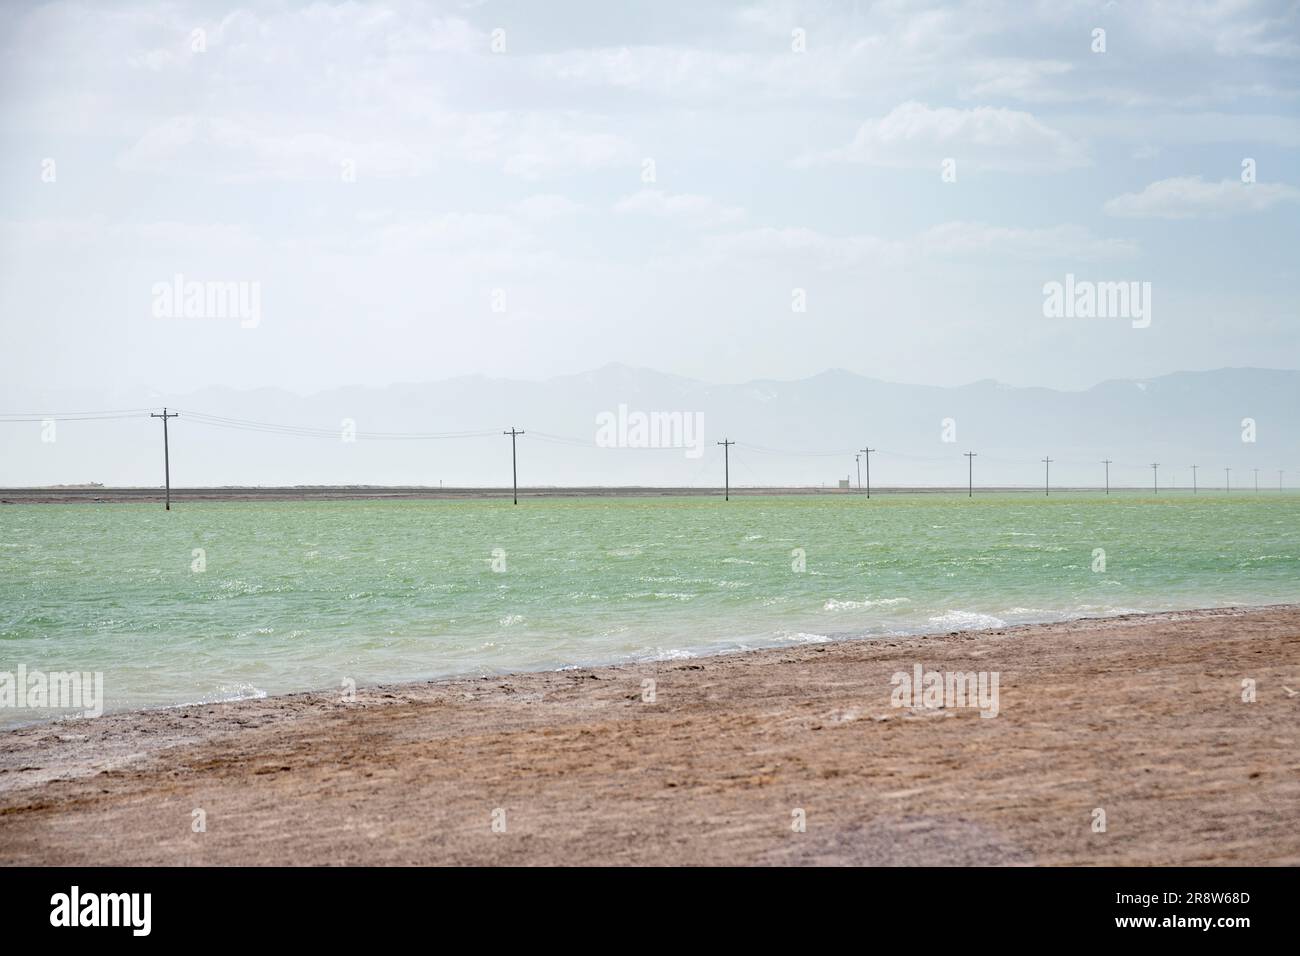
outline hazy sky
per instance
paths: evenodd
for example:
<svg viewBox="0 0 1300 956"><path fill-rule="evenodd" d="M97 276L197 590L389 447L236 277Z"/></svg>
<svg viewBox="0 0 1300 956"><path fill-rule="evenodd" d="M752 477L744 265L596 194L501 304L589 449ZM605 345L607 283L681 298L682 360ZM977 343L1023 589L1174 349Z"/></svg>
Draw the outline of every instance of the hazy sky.
<svg viewBox="0 0 1300 956"><path fill-rule="evenodd" d="M1300 134L1300 7L1294 2L714 3L674 2L8 4L0 32L0 375L20 401L24 388L142 384L178 392L211 384L311 389L482 374L542 378L617 361L715 381L801 377L831 366L898 381L951 385L983 378L1059 387L1222 365L1299 366ZM1043 286L1070 273L1083 280L1151 282L1151 321L1043 317ZM241 282L260 296L258 320L157 317L157 283Z"/></svg>

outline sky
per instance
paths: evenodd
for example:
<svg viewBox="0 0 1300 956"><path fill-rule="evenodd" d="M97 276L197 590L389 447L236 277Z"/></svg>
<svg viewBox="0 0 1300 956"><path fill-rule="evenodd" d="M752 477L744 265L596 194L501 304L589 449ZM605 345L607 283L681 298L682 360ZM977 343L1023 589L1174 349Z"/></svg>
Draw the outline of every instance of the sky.
<svg viewBox="0 0 1300 956"><path fill-rule="evenodd" d="M618 362L719 383L805 377L833 367L892 381L949 386L983 379L1077 390L1105 380L1229 366L1300 368L1300 277L1300 5L1295 2L725 3L489 2L432 3L10 3L0 33L0 369L10 402L53 389L279 387L298 392L481 375L540 380ZM1098 317L1045 315L1045 285L1137 282L1145 314Z"/></svg>

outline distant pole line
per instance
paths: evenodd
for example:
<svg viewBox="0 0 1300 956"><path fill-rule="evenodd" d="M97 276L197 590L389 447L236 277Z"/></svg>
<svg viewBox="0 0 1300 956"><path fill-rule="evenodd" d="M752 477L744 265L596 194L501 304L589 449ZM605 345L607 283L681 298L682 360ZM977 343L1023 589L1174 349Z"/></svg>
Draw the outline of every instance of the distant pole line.
<svg viewBox="0 0 1300 956"><path fill-rule="evenodd" d="M164 433L165 509L170 511L170 473L169 420L184 415L191 424L237 429L276 436L338 440L338 431L331 427L280 424L220 416L190 409L173 413L167 405L160 414L147 408L68 412L0 412L0 425L21 422L125 420L147 416L162 420ZM794 458L835 457L853 453L857 464L859 489L871 496L870 457L881 450L869 447L809 452L775 449L746 444L747 448L770 454ZM381 440L451 440L489 437L498 432L489 429L475 431L439 432L356 432L356 439ZM535 431L531 433L539 441L591 448L590 440ZM517 505L517 437L526 433L513 427L499 434L512 436L512 501ZM715 442L728 450L724 457L724 496L729 501L729 447L743 443L727 440ZM886 455L906 460L941 462L947 457L926 457L885 450ZM961 453L968 458L968 497L973 497L973 459L980 453ZM1038 460L1045 465L1045 495L1050 496L1050 463L1061 461L1047 456ZM1104 493L1109 495L1109 466L1118 462L1109 458L1100 460L1104 466ZM1193 494L1199 494L1199 464L1191 464ZM1158 463L1149 463L1153 470L1153 493L1159 494ZM1028 459L992 459L995 464L1028 464ZM1255 494L1260 494L1259 473L1268 469L1252 468ZM1278 491L1285 491L1285 468L1277 468ZM1231 467L1225 467L1225 493L1231 493ZM1167 489L1177 490L1176 473ZM1130 461L1122 467L1141 467ZM439 478L439 488L445 485Z"/></svg>
<svg viewBox="0 0 1300 956"><path fill-rule="evenodd" d="M729 448L736 443L728 439L715 443L724 447L724 500L729 501Z"/></svg>
<svg viewBox="0 0 1300 956"><path fill-rule="evenodd" d="M179 413L169 413L166 406L162 414L151 413L150 417L162 419L164 434L165 483L165 510L170 510L170 487L168 430L167 423L169 418L179 417Z"/></svg>
<svg viewBox="0 0 1300 956"><path fill-rule="evenodd" d="M869 500L871 487L870 480L870 454L877 450L865 447L859 450L865 455L866 465L866 496Z"/></svg>
<svg viewBox="0 0 1300 956"><path fill-rule="evenodd" d="M1050 464L1052 460L1050 457L1044 457L1042 460L1045 465L1045 496L1050 496Z"/></svg>
<svg viewBox="0 0 1300 956"><path fill-rule="evenodd" d="M502 433L504 435L509 435L512 440L512 474L513 504L517 505L518 501L517 496L517 467L516 440L517 436L525 434L525 431L517 430L512 426L510 430Z"/></svg>

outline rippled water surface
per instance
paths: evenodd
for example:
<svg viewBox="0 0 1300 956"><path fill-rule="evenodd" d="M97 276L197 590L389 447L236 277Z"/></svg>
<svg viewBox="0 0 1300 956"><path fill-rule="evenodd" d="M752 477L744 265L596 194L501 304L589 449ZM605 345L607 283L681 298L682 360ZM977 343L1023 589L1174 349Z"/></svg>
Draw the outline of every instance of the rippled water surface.
<svg viewBox="0 0 1300 956"><path fill-rule="evenodd" d="M0 507L0 669L103 671L108 709L174 704L365 683L692 655L725 650L1161 609L1300 601L1300 495L1140 496L1116 495L858 496L527 500L517 507L497 501L183 503L171 511L135 504ZM0 725L31 721L32 710L0 709ZM1096 549L1104 549L1105 571L1094 570ZM207 568L196 572L196 549L202 549Z"/></svg>

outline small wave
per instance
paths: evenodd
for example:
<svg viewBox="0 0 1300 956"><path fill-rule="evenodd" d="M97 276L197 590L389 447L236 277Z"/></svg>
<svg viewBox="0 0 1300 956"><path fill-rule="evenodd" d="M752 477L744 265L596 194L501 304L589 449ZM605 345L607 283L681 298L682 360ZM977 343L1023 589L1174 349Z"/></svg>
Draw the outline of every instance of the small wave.
<svg viewBox="0 0 1300 956"><path fill-rule="evenodd" d="M222 685L217 688L217 695L214 700L201 700L196 703L228 702L251 699L261 699L267 697L267 691L247 682L241 682L233 685Z"/></svg>
<svg viewBox="0 0 1300 956"><path fill-rule="evenodd" d="M952 630L971 630L986 629L1006 626L1006 621L991 615L968 611L950 611L943 614L931 617L928 622L937 628Z"/></svg>
<svg viewBox="0 0 1300 956"><path fill-rule="evenodd" d="M903 603L911 603L909 598L894 598L856 601L841 601L833 599L826 601L823 610L830 611L892 606Z"/></svg>

